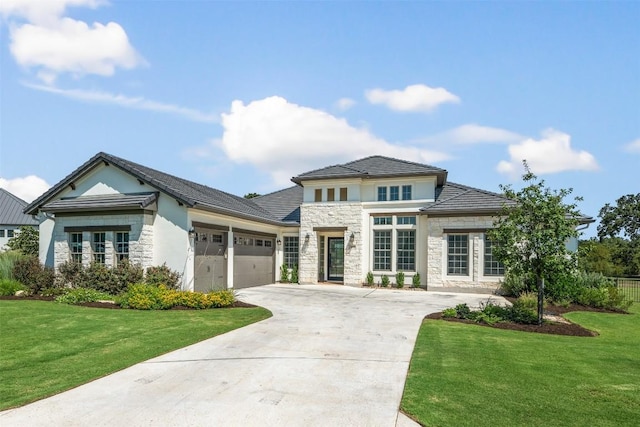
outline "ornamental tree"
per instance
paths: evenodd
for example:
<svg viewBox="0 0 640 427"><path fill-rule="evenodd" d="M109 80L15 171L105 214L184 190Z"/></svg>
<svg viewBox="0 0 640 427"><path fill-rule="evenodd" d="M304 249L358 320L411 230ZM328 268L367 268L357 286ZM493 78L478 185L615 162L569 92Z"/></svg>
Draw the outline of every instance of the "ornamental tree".
<svg viewBox="0 0 640 427"><path fill-rule="evenodd" d="M494 221L494 228L488 232L488 237L494 244L494 254L504 265L507 273L534 278L538 288L538 323L541 324L543 315L544 281L567 275L575 268L575 254L566 248L567 240L578 236L577 227L580 215L575 202L582 200L576 196L574 203L566 204L563 200L572 193L572 189L552 190L545 186L544 180L540 180L530 170L525 160L524 163L525 173L522 178L526 186L517 192L509 185L499 186L506 197L514 203L505 203L499 215Z"/></svg>
<svg viewBox="0 0 640 427"><path fill-rule="evenodd" d="M640 193L625 195L617 199L615 207L608 203L603 206L599 213L600 223L597 228L598 232L598 236L601 240L607 237L613 238L619 235L623 235L631 241L640 240Z"/></svg>
<svg viewBox="0 0 640 427"><path fill-rule="evenodd" d="M7 243L7 247L12 250L17 250L26 255L38 256L39 252L39 232L36 228L29 226L21 226L14 236Z"/></svg>

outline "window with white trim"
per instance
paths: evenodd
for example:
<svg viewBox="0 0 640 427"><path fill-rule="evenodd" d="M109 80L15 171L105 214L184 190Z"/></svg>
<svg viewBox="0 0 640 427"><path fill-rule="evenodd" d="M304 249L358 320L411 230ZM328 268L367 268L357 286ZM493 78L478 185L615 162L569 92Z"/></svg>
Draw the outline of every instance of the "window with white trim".
<svg viewBox="0 0 640 427"><path fill-rule="evenodd" d="M377 190L377 200L380 201L386 201L387 199L387 187L378 187Z"/></svg>
<svg viewBox="0 0 640 427"><path fill-rule="evenodd" d="M399 186L390 186L389 189L389 200L392 201L398 201L399 199Z"/></svg>
<svg viewBox="0 0 640 427"><path fill-rule="evenodd" d="M415 215L391 216L372 216L373 228L372 265L373 271L416 271L416 226L417 220Z"/></svg>
<svg viewBox="0 0 640 427"><path fill-rule="evenodd" d="M79 233L69 233L69 243L70 261L74 263L81 264L82 262L82 255L83 247L82 249L83 241L83 236L81 232Z"/></svg>
<svg viewBox="0 0 640 427"><path fill-rule="evenodd" d="M485 233L484 240L484 276L503 276L505 271L504 269L504 265L494 256L493 251L494 244Z"/></svg>
<svg viewBox="0 0 640 427"><path fill-rule="evenodd" d="M106 232L94 232L92 237L92 243L93 261L97 263L105 264L106 258Z"/></svg>
<svg viewBox="0 0 640 427"><path fill-rule="evenodd" d="M295 236L283 236L283 262L288 268L292 268L298 265L299 259L299 237Z"/></svg>
<svg viewBox="0 0 640 427"><path fill-rule="evenodd" d="M14 230L12 229L8 229L7 232L7 237L9 238L13 238L14 236Z"/></svg>
<svg viewBox="0 0 640 427"><path fill-rule="evenodd" d="M375 225L392 225L392 217L390 216L386 217L378 216L373 218L374 224Z"/></svg>
<svg viewBox="0 0 640 427"><path fill-rule="evenodd" d="M469 271L469 261L468 257L469 253L469 240L467 234L449 234L447 238L448 242L447 257L447 274L452 275L468 275Z"/></svg>
<svg viewBox="0 0 640 427"><path fill-rule="evenodd" d="M397 256L396 271L415 271L415 230L397 230Z"/></svg>
<svg viewBox="0 0 640 427"><path fill-rule="evenodd" d="M391 234L392 234L391 230L378 230L373 232L374 245L373 246L373 269L377 271L391 271Z"/></svg>
<svg viewBox="0 0 640 427"><path fill-rule="evenodd" d="M402 188L402 200L412 200L412 186L410 185L403 185Z"/></svg>
<svg viewBox="0 0 640 427"><path fill-rule="evenodd" d="M5 236L5 231L4 229L0 229L0 238L4 238Z"/></svg>
<svg viewBox="0 0 640 427"><path fill-rule="evenodd" d="M115 251L116 263L125 260L129 260L129 232L115 232Z"/></svg>

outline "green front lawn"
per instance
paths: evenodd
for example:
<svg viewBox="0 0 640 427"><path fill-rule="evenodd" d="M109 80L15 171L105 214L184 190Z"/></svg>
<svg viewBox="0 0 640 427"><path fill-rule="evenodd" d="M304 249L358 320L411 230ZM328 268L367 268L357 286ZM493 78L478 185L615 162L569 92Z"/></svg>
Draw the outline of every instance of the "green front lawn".
<svg viewBox="0 0 640 427"><path fill-rule="evenodd" d="M18 406L66 390L148 359L255 322L270 317L271 313L263 308L151 311L96 309L41 301L0 301L0 409Z"/></svg>
<svg viewBox="0 0 640 427"><path fill-rule="evenodd" d="M640 308L633 306L630 315L578 312L566 314L566 318L587 328L599 332L599 337L570 337L510 331L437 320L425 320L420 330L408 375L401 407L403 411L428 426L637 426L640 418Z"/></svg>

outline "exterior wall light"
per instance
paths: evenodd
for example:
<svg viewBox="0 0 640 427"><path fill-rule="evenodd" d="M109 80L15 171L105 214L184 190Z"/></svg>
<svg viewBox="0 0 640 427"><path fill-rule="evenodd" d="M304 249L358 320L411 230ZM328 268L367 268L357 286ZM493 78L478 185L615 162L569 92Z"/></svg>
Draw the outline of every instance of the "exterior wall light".
<svg viewBox="0 0 640 427"><path fill-rule="evenodd" d="M308 232L305 236L305 242L309 242L310 238L310 234Z"/></svg>
<svg viewBox="0 0 640 427"><path fill-rule="evenodd" d="M196 233L194 227L191 227L188 231L188 237L191 239L195 238Z"/></svg>
<svg viewBox="0 0 640 427"><path fill-rule="evenodd" d="M282 240L278 238L276 241L276 243L279 247L282 243Z"/></svg>

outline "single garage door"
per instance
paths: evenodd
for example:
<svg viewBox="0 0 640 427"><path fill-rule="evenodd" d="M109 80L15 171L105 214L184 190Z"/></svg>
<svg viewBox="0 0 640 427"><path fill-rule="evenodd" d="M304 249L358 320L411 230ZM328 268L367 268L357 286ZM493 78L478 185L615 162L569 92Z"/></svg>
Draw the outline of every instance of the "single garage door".
<svg viewBox="0 0 640 427"><path fill-rule="evenodd" d="M194 290L200 292L208 292L212 290L222 289L226 289L226 276L227 264L224 256L227 245L227 233L225 232L200 227L196 227L195 244L195 269Z"/></svg>
<svg viewBox="0 0 640 427"><path fill-rule="evenodd" d="M275 236L258 235L239 233L234 233L234 288L243 288L254 286L274 283L275 279L274 269L275 263Z"/></svg>

